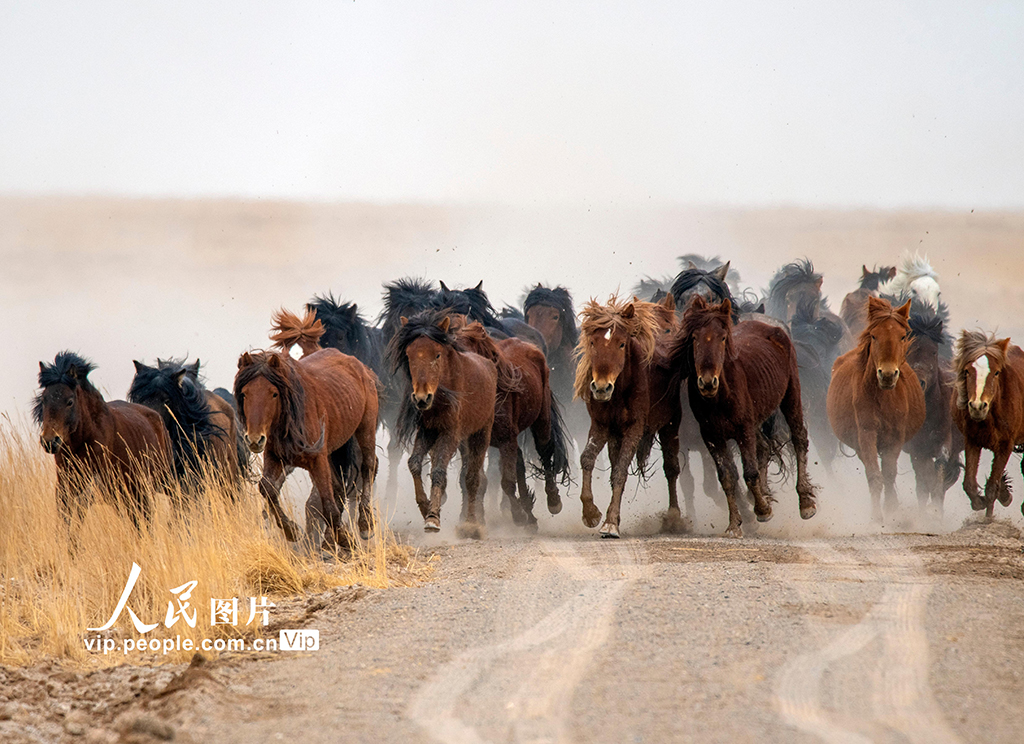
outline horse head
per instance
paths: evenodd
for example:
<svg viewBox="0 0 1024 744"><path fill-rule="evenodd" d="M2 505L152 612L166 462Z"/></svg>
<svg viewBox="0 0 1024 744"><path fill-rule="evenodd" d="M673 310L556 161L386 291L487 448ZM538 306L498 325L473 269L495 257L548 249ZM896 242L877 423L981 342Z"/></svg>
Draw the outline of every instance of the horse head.
<svg viewBox="0 0 1024 744"><path fill-rule="evenodd" d="M732 356L732 340L731 336L732 322L732 308L731 301L727 299L717 304L708 303L701 297L696 297L684 313L680 333L691 344L692 352L693 372L698 390L703 397L712 398L716 396L720 388L726 363Z"/></svg>
<svg viewBox="0 0 1024 744"><path fill-rule="evenodd" d="M403 316L400 321L404 332L408 328L409 334L402 344L405 365L408 369L411 385L411 403L421 412L430 410L434 404L443 381L448 373L449 359L449 351L452 347L449 335L452 325L452 318L447 312L439 313L429 314L429 319L415 319L411 327L409 319Z"/></svg>
<svg viewBox="0 0 1024 744"><path fill-rule="evenodd" d="M902 364L906 361L910 335L909 317L911 302L909 300L895 310L887 300L868 297L868 327L864 332L868 345L869 364L874 369L879 387L884 390L894 389L898 383Z"/></svg>
<svg viewBox="0 0 1024 744"><path fill-rule="evenodd" d="M265 449L270 435L282 412L281 395L283 386L287 384L288 370L284 355L273 352L255 353L244 352L239 359L234 394L238 403L243 432L243 440L252 452L259 453Z"/></svg>
<svg viewBox="0 0 1024 744"><path fill-rule="evenodd" d="M74 439L82 423L83 394L90 391L98 394L86 377L94 369L94 365L72 352L61 352L56 356L53 365L40 362L38 379L41 390L34 400L33 415L41 429L40 442L45 451L50 454L55 454Z"/></svg>
<svg viewBox="0 0 1024 744"><path fill-rule="evenodd" d="M1008 363L1009 338L998 340L987 338L983 334L964 331L958 343L958 404L961 408L965 407L971 419L979 422L984 420L989 416L994 402L1000 396L1001 376ZM981 337L981 343L975 343L973 349L969 348L969 344L977 339L973 337ZM972 355L972 361L965 363L959 360Z"/></svg>

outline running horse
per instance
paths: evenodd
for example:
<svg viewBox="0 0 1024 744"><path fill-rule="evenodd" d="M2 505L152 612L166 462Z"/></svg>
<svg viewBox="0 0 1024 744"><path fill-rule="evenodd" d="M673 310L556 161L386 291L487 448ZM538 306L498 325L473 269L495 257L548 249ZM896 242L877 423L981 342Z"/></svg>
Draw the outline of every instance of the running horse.
<svg viewBox="0 0 1024 744"><path fill-rule="evenodd" d="M838 358L833 366L832 381L827 398L827 412L832 429L839 440L854 450L863 464L871 495L873 520L882 520L881 495L884 487L887 507L897 503L895 483L899 453L921 428L926 416L926 401L917 376L906 359L910 343L910 301L895 309L884 299L868 297L868 325L861 335L858 347Z"/></svg>
<svg viewBox="0 0 1024 744"><path fill-rule="evenodd" d="M153 490L167 483L171 458L170 439L160 415L146 406L123 401L106 402L87 377L95 368L93 364L75 353L64 351L57 354L52 365L40 361L38 380L41 389L33 401L33 417L41 427L40 442L46 452L54 456L57 470L56 496L59 511L69 529L84 517L89 489L93 483L115 495L115 506L126 508L135 527L140 528L140 519L150 519L150 496Z"/></svg>
<svg viewBox="0 0 1024 744"><path fill-rule="evenodd" d="M299 540L299 529L285 514L280 502L280 491L289 469L297 467L308 471L314 487L306 504L307 532L315 551L320 549L324 525L338 547L348 544L341 517L345 502L345 486L343 476L354 448L345 446L353 436L360 455L359 470L361 488L358 525L362 539L368 539L372 526L370 496L377 465L375 439L378 411L377 384L374 374L356 358L332 349L322 349L295 361L287 354L270 351L245 352L240 356L234 386L245 441L252 452L264 454L263 473L259 487L277 523L291 542Z"/></svg>
<svg viewBox="0 0 1024 744"><path fill-rule="evenodd" d="M461 451L465 481L463 518L456 530L459 536L480 539L485 535L482 509L477 513L484 462L495 418L498 372L493 362L468 350L451 330L451 312L444 308L427 310L411 318L401 317L401 325L388 348L388 357L396 377L402 376L406 383L396 431L398 440L404 443L413 440L409 468L413 478L417 504L423 517L425 532L439 532L441 507L446 495L448 465L456 451ZM431 462L431 485L429 499L422 483L423 460L428 454Z"/></svg>
<svg viewBox="0 0 1024 744"><path fill-rule="evenodd" d="M1004 506L1009 506L1012 500L1005 468L1013 451L1024 446L1024 352L1007 338L996 340L993 335L965 330L957 340L954 359L955 383L955 400L952 410L954 422L964 437L965 463L963 487L974 510L985 509L987 518L992 518L996 499ZM980 494L977 477L981 449L993 451L993 462L984 493Z"/></svg>
<svg viewBox="0 0 1024 744"><path fill-rule="evenodd" d="M816 511L815 493L807 472L808 437L803 415L796 351L785 329L750 319L734 326L732 304L728 299L713 305L698 295L684 313L681 325L669 349L670 364L686 379L689 403L706 446L715 462L719 479L728 501L729 525L725 533L727 537L742 537L742 531L737 499L738 474L728 447L728 440L736 440L743 465L743 476L753 501L757 521L766 522L772 517L771 500L763 474L766 470L770 446L767 439L758 435L762 426L779 408L788 426L797 465L797 484L800 515L804 520L813 517Z"/></svg>
<svg viewBox="0 0 1024 744"><path fill-rule="evenodd" d="M200 362L197 358L193 364L185 364L184 360L158 360L155 368L135 360L134 364L136 372L128 393L128 400L159 412L170 437L174 473L185 492L193 493L201 488L204 477L209 474L218 474L221 485L235 491L241 487L242 477L248 468L248 456L238 428L234 408L219 395L206 389L199 378Z"/></svg>
<svg viewBox="0 0 1024 744"><path fill-rule="evenodd" d="M840 311L840 316L846 324L852 336L856 338L860 336L867 324L867 311L868 297L872 296L877 297L879 287L882 283L887 282L896 276L897 270L895 266L890 267L886 266L869 270L866 265L862 265L862 273L858 289L849 293L844 297Z"/></svg>
<svg viewBox="0 0 1024 744"><path fill-rule="evenodd" d="M656 434L661 445L664 471L669 491L669 507L664 524L666 528L682 529L684 525L678 506L676 484L680 469L678 455L681 412L678 377L664 362L664 347L652 303L637 300L623 302L613 295L604 306L591 299L584 308L577 351L576 396L584 400L591 418L588 440L580 459L582 474L582 519L587 528L598 527L602 514L594 503L592 481L596 458L607 443L611 467L611 499L600 532L602 537L619 538L621 500L630 464L639 455L638 465L642 473L645 465L643 459L650 450L650 441Z"/></svg>

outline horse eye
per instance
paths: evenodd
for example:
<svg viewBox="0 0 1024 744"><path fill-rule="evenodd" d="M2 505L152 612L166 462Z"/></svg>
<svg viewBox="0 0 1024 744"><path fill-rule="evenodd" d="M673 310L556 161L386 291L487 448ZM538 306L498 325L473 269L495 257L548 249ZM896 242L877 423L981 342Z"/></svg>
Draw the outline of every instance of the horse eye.
<svg viewBox="0 0 1024 744"><path fill-rule="evenodd" d="M69 399L66 404L68 408L74 405L74 399Z"/></svg>
<svg viewBox="0 0 1024 744"><path fill-rule="evenodd" d="M272 394L272 398L276 398L278 397L278 393L277 392L273 392Z"/></svg>
<svg viewBox="0 0 1024 744"><path fill-rule="evenodd" d="M439 353L438 353L435 358L436 359L440 359L441 354Z"/></svg>
<svg viewBox="0 0 1024 744"><path fill-rule="evenodd" d="M874 336L873 334L870 336L871 340L876 340L875 334Z"/></svg>
<svg viewBox="0 0 1024 744"><path fill-rule="evenodd" d="M999 376L1001 370L996 370L993 374L993 376Z"/></svg>
<svg viewBox="0 0 1024 744"><path fill-rule="evenodd" d="M619 348L622 349L625 347L625 343L621 343Z"/></svg>

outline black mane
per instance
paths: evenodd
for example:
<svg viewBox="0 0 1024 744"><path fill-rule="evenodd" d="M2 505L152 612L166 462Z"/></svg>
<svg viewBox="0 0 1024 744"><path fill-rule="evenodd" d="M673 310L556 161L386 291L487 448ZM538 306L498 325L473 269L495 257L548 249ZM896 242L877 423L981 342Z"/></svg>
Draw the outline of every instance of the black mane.
<svg viewBox="0 0 1024 744"><path fill-rule="evenodd" d="M675 300L678 314L684 312L689 304L683 299L686 293L703 284L710 290L714 297L714 302L719 303L728 298L732 303L733 297L728 284L714 275L712 271L697 268L695 269L685 269L678 274L672 284L670 290ZM736 312L735 303L733 303L734 317Z"/></svg>
<svg viewBox="0 0 1024 744"><path fill-rule="evenodd" d="M880 298L889 301L893 308L902 306L907 300L911 300L910 314L908 319L912 337L918 336L929 339L942 349L951 349L952 343L945 330L949 320L948 307L940 301L940 307L936 309L905 290L898 295L880 294Z"/></svg>
<svg viewBox="0 0 1024 744"><path fill-rule="evenodd" d="M404 278L384 284L383 301L383 308L376 322L382 329L385 342L389 342L401 326L400 317L410 317L430 307L434 297L438 292L431 281L423 279Z"/></svg>
<svg viewBox="0 0 1024 744"><path fill-rule="evenodd" d="M574 346L579 334L577 328L572 296L568 289L563 286L558 286L552 289L538 285L527 294L523 304L524 312L528 313L530 309L538 305L555 308L560 311L564 344Z"/></svg>
<svg viewBox="0 0 1024 744"><path fill-rule="evenodd" d="M325 327L319 342L322 348L333 348L355 357L365 364L380 377L382 372L382 341L379 330L372 328L358 311L357 304L350 302L341 303L330 292L325 296L315 296L306 306L307 310L312 311Z"/></svg>
<svg viewBox="0 0 1024 744"><path fill-rule="evenodd" d="M183 359L159 360L156 368L136 363L136 372L127 397L130 402L146 406L160 414L171 440L175 472L179 478L198 473L202 461L206 456L210 437L226 436L226 430L212 422L213 411L206 401L206 390L198 376L199 362L188 366Z"/></svg>
<svg viewBox="0 0 1024 744"><path fill-rule="evenodd" d="M686 270L691 262L698 268L707 271L713 271L726 263L717 255L709 258L698 254L685 254L678 257L678 261L682 269ZM730 267L726 275L726 282L730 283L734 286L738 286L740 281L740 276L738 271L734 267Z"/></svg>
<svg viewBox="0 0 1024 744"><path fill-rule="evenodd" d="M44 389L52 385L63 384L73 389L79 386L86 392L99 395L98 391L86 377L96 368L94 364L74 352L68 351L62 351L56 355L53 364L40 363L40 370L38 374L38 383L40 388ZM42 423L43 414L42 407L42 393L38 393L33 400L32 413L34 420L38 423Z"/></svg>
<svg viewBox="0 0 1024 744"><path fill-rule="evenodd" d="M881 266L883 267L874 268L860 279L860 288L872 291L877 291L880 284L889 280L890 276L894 271L894 267Z"/></svg>
<svg viewBox="0 0 1024 744"><path fill-rule="evenodd" d="M442 282L440 291L433 299L432 306L441 309L447 309L466 316L471 320L481 322L486 328L496 330L507 335L512 335L502 322L481 286L457 290L448 289Z"/></svg>

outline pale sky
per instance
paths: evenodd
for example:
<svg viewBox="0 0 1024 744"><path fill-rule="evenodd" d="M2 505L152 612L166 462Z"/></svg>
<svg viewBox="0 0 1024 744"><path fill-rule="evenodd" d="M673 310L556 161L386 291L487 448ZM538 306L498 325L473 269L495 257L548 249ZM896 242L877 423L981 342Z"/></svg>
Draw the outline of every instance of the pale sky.
<svg viewBox="0 0 1024 744"><path fill-rule="evenodd" d="M714 204L867 207L1021 208L1024 204L1024 3L942 2L531 2L252 2L7 2L0 5L0 193L95 193L152 196L230 196L321 200Z"/></svg>

